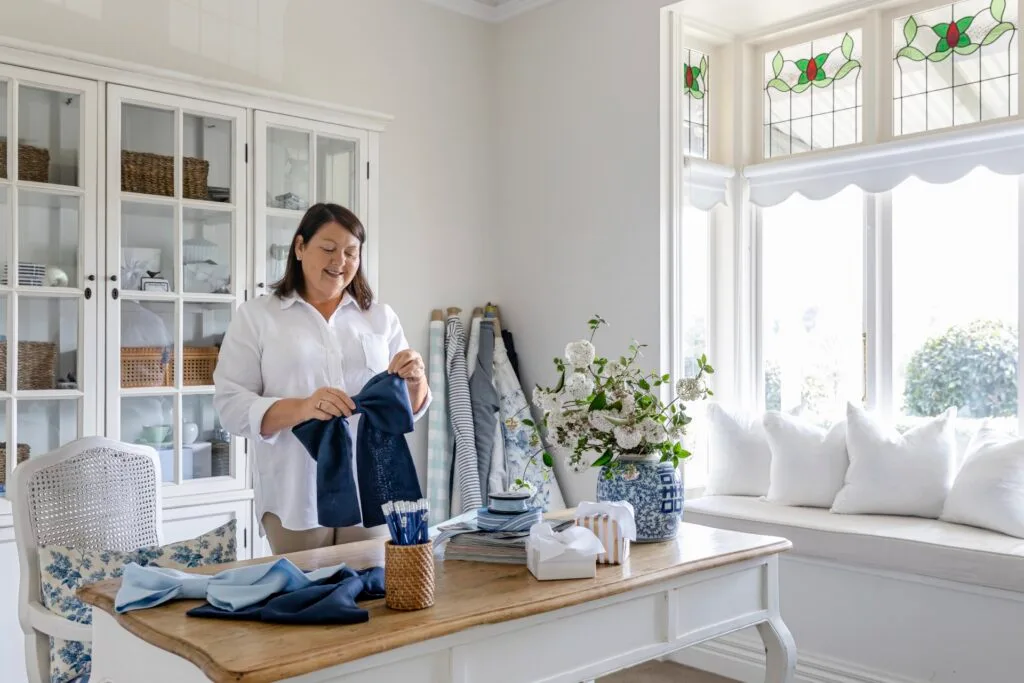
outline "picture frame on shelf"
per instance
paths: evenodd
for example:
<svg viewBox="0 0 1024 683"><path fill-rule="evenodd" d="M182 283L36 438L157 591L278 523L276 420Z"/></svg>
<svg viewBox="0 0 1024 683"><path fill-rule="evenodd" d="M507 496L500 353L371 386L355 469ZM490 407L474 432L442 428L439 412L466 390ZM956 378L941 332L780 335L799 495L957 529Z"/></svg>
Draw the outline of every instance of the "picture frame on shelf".
<svg viewBox="0 0 1024 683"><path fill-rule="evenodd" d="M140 290L148 292L159 292L170 293L170 285L169 281L163 278L151 277L142 277L140 284Z"/></svg>

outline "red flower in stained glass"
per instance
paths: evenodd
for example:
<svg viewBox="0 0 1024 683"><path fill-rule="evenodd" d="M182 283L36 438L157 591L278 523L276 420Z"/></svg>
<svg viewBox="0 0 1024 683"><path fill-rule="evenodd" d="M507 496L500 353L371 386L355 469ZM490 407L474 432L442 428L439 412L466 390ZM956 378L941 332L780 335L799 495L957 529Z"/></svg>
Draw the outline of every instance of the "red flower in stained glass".
<svg viewBox="0 0 1024 683"><path fill-rule="evenodd" d="M684 74L684 78L685 90L695 92L700 92L700 86L699 79L701 72L700 67L697 67L686 64L685 63L683 68Z"/></svg>
<svg viewBox="0 0 1024 683"><path fill-rule="evenodd" d="M807 59L796 60L796 64L800 71L799 84L805 84L809 82L825 80L826 76L825 71L823 67L828 58L828 53L821 53L815 57Z"/></svg>
<svg viewBox="0 0 1024 683"><path fill-rule="evenodd" d="M955 22L947 23L942 23L932 26L932 29L939 39L934 50L938 53L944 53L956 47L965 47L970 45L972 41L967 31L973 22L974 16L967 16Z"/></svg>

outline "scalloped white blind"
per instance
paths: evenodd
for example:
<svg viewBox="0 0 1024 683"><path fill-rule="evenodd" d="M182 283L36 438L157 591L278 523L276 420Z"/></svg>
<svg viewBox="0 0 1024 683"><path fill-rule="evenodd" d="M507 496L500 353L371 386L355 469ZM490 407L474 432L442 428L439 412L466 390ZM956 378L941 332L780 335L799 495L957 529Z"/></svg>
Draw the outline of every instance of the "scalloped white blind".
<svg viewBox="0 0 1024 683"><path fill-rule="evenodd" d="M686 157L684 164L683 186L685 195L690 204L696 208L703 210L709 210L719 204L728 205L727 199L730 180L736 175L734 169L697 158Z"/></svg>
<svg viewBox="0 0 1024 683"><path fill-rule="evenodd" d="M949 183L962 177L978 166L983 166L996 173L1007 175L1024 175L1024 121L1010 121L969 130L958 130L833 152L817 156L808 156L754 165L744 169L743 174L749 185L749 199L753 204L764 207L777 205L796 193L814 200L826 199L853 184L871 193L888 192L910 177L915 176L930 183Z"/></svg>

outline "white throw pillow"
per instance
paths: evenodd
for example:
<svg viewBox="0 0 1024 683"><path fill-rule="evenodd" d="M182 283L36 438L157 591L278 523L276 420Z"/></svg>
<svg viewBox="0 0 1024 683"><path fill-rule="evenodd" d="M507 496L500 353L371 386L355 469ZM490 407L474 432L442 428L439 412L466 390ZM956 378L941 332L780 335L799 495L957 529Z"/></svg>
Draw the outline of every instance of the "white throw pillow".
<svg viewBox="0 0 1024 683"><path fill-rule="evenodd" d="M705 493L709 495L730 495L763 496L769 491L771 452L761 420L744 413L728 411L715 402L706 405L711 435L710 471Z"/></svg>
<svg viewBox="0 0 1024 683"><path fill-rule="evenodd" d="M956 472L957 447L954 429L955 408L951 408L944 414L901 435L896 430L884 428L862 408L850 404L847 409L847 448L850 462L843 487L837 495L831 509L833 513L902 515L938 519Z"/></svg>
<svg viewBox="0 0 1024 683"><path fill-rule="evenodd" d="M1024 440L999 431L985 425L977 432L968 449L962 466L947 497L940 520L983 528L1024 539Z"/></svg>
<svg viewBox="0 0 1024 683"><path fill-rule="evenodd" d="M767 501L783 505L827 508L831 507L838 492L843 486L849 462L846 443L846 423L842 420L827 430L805 420L774 411L765 414L763 423L771 451L770 482Z"/></svg>

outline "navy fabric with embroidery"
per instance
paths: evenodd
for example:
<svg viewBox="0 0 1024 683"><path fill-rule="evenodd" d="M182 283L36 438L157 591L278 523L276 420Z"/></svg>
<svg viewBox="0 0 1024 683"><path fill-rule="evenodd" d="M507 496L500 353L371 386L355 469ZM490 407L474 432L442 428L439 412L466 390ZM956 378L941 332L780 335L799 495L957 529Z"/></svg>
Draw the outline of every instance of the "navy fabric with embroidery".
<svg viewBox="0 0 1024 683"><path fill-rule="evenodd" d="M358 475L358 499L351 449L350 426L347 418L343 416L324 421L310 420L294 427L292 431L317 463L317 500L319 525L326 527L346 527L361 523L368 528L386 523L381 507L387 501L417 500L422 497L419 481L405 435L414 430L414 421L406 384L398 375L382 372L370 379L359 394L351 397L360 416L355 458Z"/></svg>
<svg viewBox="0 0 1024 683"><path fill-rule="evenodd" d="M259 603L233 611L216 608L208 603L188 611L187 616L242 620L256 620L271 623L294 624L350 624L363 623L369 620L368 611L358 606L357 601L379 599L385 597L383 568L377 567L356 571L347 566L330 576L301 589L276 594Z"/></svg>

